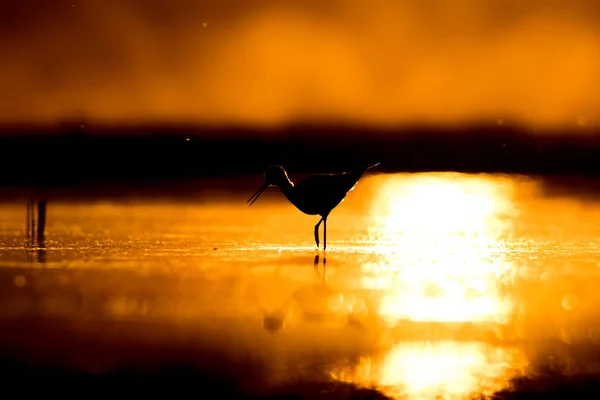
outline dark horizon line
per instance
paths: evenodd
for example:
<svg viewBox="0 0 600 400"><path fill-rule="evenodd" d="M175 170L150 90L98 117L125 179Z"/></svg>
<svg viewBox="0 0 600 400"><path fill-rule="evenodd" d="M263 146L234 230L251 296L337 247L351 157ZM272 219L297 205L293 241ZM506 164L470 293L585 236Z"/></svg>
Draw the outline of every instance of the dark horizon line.
<svg viewBox="0 0 600 400"><path fill-rule="evenodd" d="M160 127L148 132L144 127L134 131L146 134L139 135L121 127L122 134L106 134L102 131L70 124L50 135L34 130L0 138L0 170L0 187L10 191L19 188L64 188L123 187L142 185L161 186L169 182L173 183L211 177L218 178L246 175L260 177L268 165L280 164L292 173L340 172L361 165L380 162L377 172L417 172L444 171L547 175L583 175L600 177L600 136L593 134L577 136L565 132L546 135L509 126L479 126L406 130L401 134L382 134L356 126L320 128L297 124L275 134L266 134L258 128L232 131L220 126L211 132Z"/></svg>
<svg viewBox="0 0 600 400"><path fill-rule="evenodd" d="M356 123L335 121L323 122L293 122L276 125L228 124L215 124L184 122L172 122L106 123L74 119L60 121L53 123L0 123L0 138L6 138L28 136L59 136L76 134L90 136L111 136L116 134L122 136L130 135L134 137L145 136L183 135L213 137L225 133L233 138L253 136L267 137L276 134L311 136L329 132L333 133L342 131L351 136L367 132L381 135L441 134L448 133L459 136L475 132L491 131L508 133L521 136L548 137L598 137L598 128L592 125L565 127L530 127L515 120L504 120L501 125L496 121L482 120L460 123L415 122L411 123L382 125L367 123Z"/></svg>

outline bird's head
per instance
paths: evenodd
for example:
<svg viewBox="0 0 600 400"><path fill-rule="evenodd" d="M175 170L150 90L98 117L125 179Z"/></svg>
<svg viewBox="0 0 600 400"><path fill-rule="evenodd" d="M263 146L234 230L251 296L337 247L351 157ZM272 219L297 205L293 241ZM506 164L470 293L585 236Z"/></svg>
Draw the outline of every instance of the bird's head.
<svg viewBox="0 0 600 400"><path fill-rule="evenodd" d="M283 167L279 165L274 165L267 168L264 173L265 181L269 186L281 186L282 183L289 180L287 173Z"/></svg>
<svg viewBox="0 0 600 400"><path fill-rule="evenodd" d="M289 179L287 173L283 167L279 165L274 165L267 168L264 172L264 183L248 200L251 206L258 198L262 193L266 189L271 186L277 186L281 187L284 183L289 182Z"/></svg>

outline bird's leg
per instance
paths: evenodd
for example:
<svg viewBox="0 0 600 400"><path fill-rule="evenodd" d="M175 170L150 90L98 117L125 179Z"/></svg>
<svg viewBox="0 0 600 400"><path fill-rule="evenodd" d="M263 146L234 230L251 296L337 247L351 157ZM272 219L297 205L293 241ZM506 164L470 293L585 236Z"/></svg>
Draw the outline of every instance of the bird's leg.
<svg viewBox="0 0 600 400"><path fill-rule="evenodd" d="M323 220L323 218L321 218L321 219L315 226L314 231L314 235L316 243L317 248L318 250L319 244L319 231L318 233L319 227L320 225Z"/></svg>
<svg viewBox="0 0 600 400"><path fill-rule="evenodd" d="M323 218L324 226L324 247L323 249L325 252L326 248L326 237L327 221L327 217L325 217Z"/></svg>

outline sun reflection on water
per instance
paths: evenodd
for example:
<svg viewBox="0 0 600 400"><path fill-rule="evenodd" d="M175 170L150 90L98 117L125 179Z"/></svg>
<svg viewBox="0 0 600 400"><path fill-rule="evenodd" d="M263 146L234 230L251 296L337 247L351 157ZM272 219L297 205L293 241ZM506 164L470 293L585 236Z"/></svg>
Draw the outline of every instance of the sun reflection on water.
<svg viewBox="0 0 600 400"><path fill-rule="evenodd" d="M378 286L384 290L378 311L387 320L398 320L452 322L501 321L510 310L510 304L503 300L501 279L512 267L505 261L503 245L505 236L509 231L511 219L516 214L511 199L511 181L498 178L445 174L428 174L385 179L372 205L372 214L379 223L376 234L378 241L386 244L382 249L383 260L376 279L386 283Z"/></svg>
<svg viewBox="0 0 600 400"><path fill-rule="evenodd" d="M503 388L514 375L514 368L523 358L506 348L491 346L476 335L463 341L444 341L433 331L447 329L448 323L505 324L511 318L513 306L506 295L512 269L506 246L514 219L518 216L513 200L513 181L500 177L478 176L444 173L381 177L381 182L373 182L375 190L371 207L371 219L376 222L370 237L381 257L378 261L362 264L362 288L378 292L377 312L395 336L382 360L367 358L350 374L339 374L338 379L349 379L384 389L387 394L412 398L463 397L473 393L484 395ZM408 341L397 336L415 332L419 335Z"/></svg>
<svg viewBox="0 0 600 400"><path fill-rule="evenodd" d="M379 384L389 395L407 395L411 398L435 398L443 393L445 398L462 398L474 393L481 395L489 395L503 387L507 379L514 375L514 366L519 364L519 354L508 349L500 348L491 348L482 343L472 342L439 342L435 343L419 342L401 344L388 353L383 362L379 379ZM508 366L507 360L511 360L512 367Z"/></svg>
<svg viewBox="0 0 600 400"><path fill-rule="evenodd" d="M440 341L436 342L424 341L400 342L381 357L363 357L351 367L331 370L331 377L338 381L355 383L365 387L374 387L388 396L399 398L421 399L442 398L469 398L475 395L485 397L505 388L510 379L523 373L528 366L526 358L517 348L491 346L481 342Z"/></svg>

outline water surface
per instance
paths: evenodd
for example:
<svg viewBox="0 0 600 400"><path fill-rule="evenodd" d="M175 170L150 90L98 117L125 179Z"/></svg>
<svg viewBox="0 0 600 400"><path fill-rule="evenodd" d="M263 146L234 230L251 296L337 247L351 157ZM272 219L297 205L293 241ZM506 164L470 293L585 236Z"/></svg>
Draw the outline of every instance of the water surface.
<svg viewBox="0 0 600 400"><path fill-rule="evenodd" d="M186 201L146 201L49 202L46 238L41 244L25 238L25 204L3 204L0 208L0 317L4 326L1 336L2 353L29 365L58 365L95 373L109 372L127 365L154 369L164 364L192 363L232 377L243 390L258 394L300 384L350 384L358 388L373 388L387 396L406 398L465 398L524 390L554 390L543 378L557 382L600 374L600 299L597 295L600 279L600 205L593 197L549 190L549 185L529 176L430 174L367 174L328 219L328 253L316 252L312 230L319 218L302 214L272 188L250 208L244 203L253 190ZM318 390L325 398L330 389Z"/></svg>

